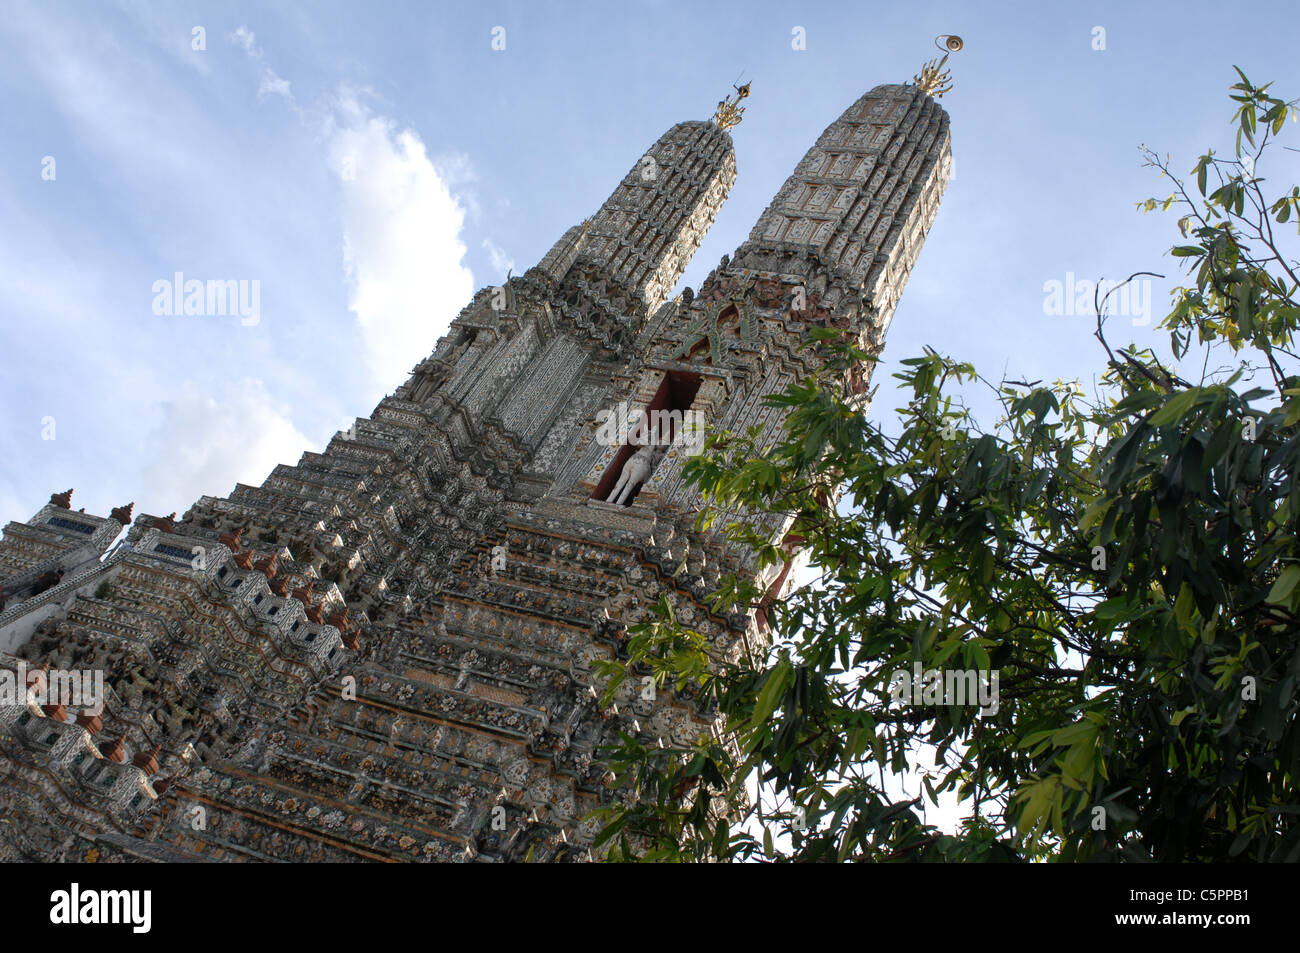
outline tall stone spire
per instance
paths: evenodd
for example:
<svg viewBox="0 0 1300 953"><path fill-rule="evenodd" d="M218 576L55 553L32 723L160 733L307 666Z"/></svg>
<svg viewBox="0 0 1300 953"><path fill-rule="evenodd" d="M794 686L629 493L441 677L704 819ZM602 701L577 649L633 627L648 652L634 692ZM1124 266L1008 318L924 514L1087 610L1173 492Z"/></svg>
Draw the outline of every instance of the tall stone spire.
<svg viewBox="0 0 1300 953"><path fill-rule="evenodd" d="M845 308L851 298L865 294L875 306L877 329L883 333L933 219L952 170L949 122L946 112L920 88L910 85L884 85L867 92L830 124L797 166L733 257L733 269L756 269L824 279L827 288L819 292L824 308Z"/></svg>
<svg viewBox="0 0 1300 953"><path fill-rule="evenodd" d="M736 177L735 150L730 136L711 121L681 122L664 133L634 165L599 210L585 224L572 266L589 278L606 279L613 297L617 289L626 295L629 304L652 311L663 303L681 276L713 222Z"/></svg>

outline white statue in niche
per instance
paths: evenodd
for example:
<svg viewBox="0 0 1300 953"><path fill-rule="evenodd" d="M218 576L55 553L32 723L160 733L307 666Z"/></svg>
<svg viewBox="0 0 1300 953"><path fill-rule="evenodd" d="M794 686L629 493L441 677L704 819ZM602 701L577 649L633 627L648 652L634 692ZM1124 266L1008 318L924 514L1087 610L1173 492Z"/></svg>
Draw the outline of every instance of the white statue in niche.
<svg viewBox="0 0 1300 953"><path fill-rule="evenodd" d="M632 496L650 477L665 454L665 448L654 443L643 445L625 462L617 482L607 498L608 502L621 506L628 505Z"/></svg>

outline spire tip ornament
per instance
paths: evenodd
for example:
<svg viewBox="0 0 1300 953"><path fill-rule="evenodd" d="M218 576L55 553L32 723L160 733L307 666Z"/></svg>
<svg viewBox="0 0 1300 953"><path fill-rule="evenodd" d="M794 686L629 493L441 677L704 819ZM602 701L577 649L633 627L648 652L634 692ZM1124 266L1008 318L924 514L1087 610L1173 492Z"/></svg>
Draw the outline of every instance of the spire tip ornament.
<svg viewBox="0 0 1300 953"><path fill-rule="evenodd" d="M941 59L928 61L913 79L914 83L925 93L937 100L946 92L952 89L951 73L943 68L950 53L960 51L964 46L964 42L960 36L952 35L941 35L935 38L935 47L946 51Z"/></svg>
<svg viewBox="0 0 1300 953"><path fill-rule="evenodd" d="M726 130L735 126L741 122L745 108L740 106L739 102L750 95L750 83L746 82L743 86L733 86L737 93L734 97L730 96L719 102L713 118L714 123L722 130Z"/></svg>

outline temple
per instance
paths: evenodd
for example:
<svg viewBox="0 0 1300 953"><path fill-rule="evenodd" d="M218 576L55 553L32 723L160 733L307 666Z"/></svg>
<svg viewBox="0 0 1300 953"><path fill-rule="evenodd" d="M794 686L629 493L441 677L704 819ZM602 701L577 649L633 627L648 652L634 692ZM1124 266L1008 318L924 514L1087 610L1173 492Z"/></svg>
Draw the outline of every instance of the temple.
<svg viewBox="0 0 1300 953"><path fill-rule="evenodd" d="M753 555L692 524L700 497L681 477L698 426L779 437L784 412L763 400L813 371L814 351L801 347L811 327L837 327L875 354L939 206L951 169L949 120L927 83L877 86L847 108L810 148L742 244L694 291L676 286L737 177L732 135L748 85L722 103L712 120L679 122L650 145L595 214L569 229L535 267L475 296L403 385L321 451L276 468L261 486L238 485L227 498L202 497L179 519L116 509L106 518L72 510L73 491L58 492L26 523L9 523L0 542L0 677L0 764L0 859L12 861L544 861L592 859L593 808L628 793L614 787L596 752L623 732L685 745L715 728L707 711L665 689L648 701L634 684L602 710L592 662L620 654L631 626L662 598L725 659L762 632L757 611L711 614L706 599L724 573L758 575ZM624 441L609 439L599 423L617 406L641 425ZM102 698L67 698L77 673L102 673ZM865 396L870 366L847 371L846 392ZM788 527L756 513L753 520L779 541ZM758 584L780 590L789 580L768 568Z"/></svg>

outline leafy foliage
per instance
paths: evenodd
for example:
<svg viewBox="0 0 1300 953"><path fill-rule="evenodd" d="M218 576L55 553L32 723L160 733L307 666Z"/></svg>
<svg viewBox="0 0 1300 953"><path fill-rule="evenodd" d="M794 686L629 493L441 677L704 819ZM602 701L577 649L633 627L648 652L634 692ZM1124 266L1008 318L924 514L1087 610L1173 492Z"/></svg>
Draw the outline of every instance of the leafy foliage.
<svg viewBox="0 0 1300 953"><path fill-rule="evenodd" d="M1300 218L1300 187L1266 198L1259 159L1297 109L1242 77L1232 88L1238 131L1233 159L1206 153L1193 168L1194 192L1151 151L1147 161L1175 184L1170 197L1139 203L1145 210L1177 208L1184 242L1171 251L1189 273L1163 326L1170 332L1171 368L1150 351L1114 350L1105 337L1106 300L1097 299L1097 337L1107 362L1093 395L1074 384L993 383L933 350L903 362L899 377L911 390L893 436L873 424L841 394L844 369L873 357L829 330L814 331L806 345L821 351L827 372L767 399L789 410L782 438L771 447L748 435L715 435L686 472L709 501L700 521L751 547L764 567L790 558L775 540L724 514L738 506L783 515L819 579L766 606L771 650L729 665L710 658L705 641L674 618L668 606L632 630L626 661L608 665L612 689L630 671L651 672L660 686L691 687L725 727L687 750L648 748L629 736L610 755L611 768L636 796L605 809L608 858L651 860L1300 860L1296 678L1300 677L1300 441L1300 384L1291 347L1300 317L1299 280L1273 229ZM998 703L929 705L890 698L896 672L922 670L997 672ZM929 797L953 792L966 816L956 833L944 833L924 821L919 799L900 795L899 776L918 773ZM719 608L759 605L763 595L750 581L730 579L714 597ZM965 408L971 387L992 388L1001 417L985 427ZM1210 371L1210 355L1226 351L1237 366ZM1195 384L1176 372L1200 363ZM1255 373L1272 386L1245 387Z"/></svg>

